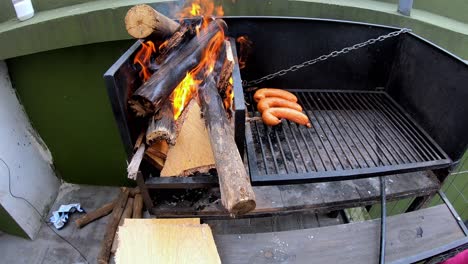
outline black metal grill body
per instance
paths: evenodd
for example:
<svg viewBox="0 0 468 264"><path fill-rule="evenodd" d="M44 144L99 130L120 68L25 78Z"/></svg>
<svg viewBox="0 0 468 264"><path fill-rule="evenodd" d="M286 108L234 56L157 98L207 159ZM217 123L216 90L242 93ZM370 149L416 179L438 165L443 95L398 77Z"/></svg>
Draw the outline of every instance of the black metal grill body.
<svg viewBox="0 0 468 264"><path fill-rule="evenodd" d="M283 121L283 125L273 128L267 128L259 123L246 123L245 135L250 171L254 185L290 181L331 180L374 176L407 171L450 167L457 164L468 146L468 67L462 60L414 34L404 34L317 64L265 82L259 87L274 87L295 91L312 122L313 127L308 129ZM352 22L316 19L265 17L226 17L230 36L236 38L246 34L254 44L246 68L240 72L243 80L253 80L312 58L397 30L396 28ZM126 100L132 88L138 86L135 73L127 61L138 47L138 42L110 68L105 77L114 112L124 144L130 157L133 142L138 134L133 129L133 118L127 113ZM236 109L241 109L244 103L241 88L237 86L235 98ZM257 115L251 100L252 93L244 93L251 117ZM242 126L236 126L236 135L238 143L244 139ZM236 75L235 84L240 82L240 76ZM244 119L236 115L236 122Z"/></svg>

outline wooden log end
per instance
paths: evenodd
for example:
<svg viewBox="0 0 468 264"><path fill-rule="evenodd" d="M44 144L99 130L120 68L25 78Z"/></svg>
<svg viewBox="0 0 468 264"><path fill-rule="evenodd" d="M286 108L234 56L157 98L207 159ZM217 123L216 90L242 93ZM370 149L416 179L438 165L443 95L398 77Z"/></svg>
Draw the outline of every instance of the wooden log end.
<svg viewBox="0 0 468 264"><path fill-rule="evenodd" d="M165 128L158 128L160 129L159 131L155 131L148 133L146 137L146 141L148 145L151 145L161 140L165 140L168 144L173 145L175 145L176 141L176 136L174 130L175 129Z"/></svg>
<svg viewBox="0 0 468 264"><path fill-rule="evenodd" d="M136 38L145 38L152 34L156 28L157 24L156 16L154 14L154 10L151 6L144 4L140 4L142 5L137 5L129 9L125 17L125 25L128 33L132 36Z"/></svg>
<svg viewBox="0 0 468 264"><path fill-rule="evenodd" d="M249 212L254 210L256 208L256 204L255 200L251 199L247 199L249 200L244 200L237 203L230 209L228 209L232 216L244 215L245 214Z"/></svg>

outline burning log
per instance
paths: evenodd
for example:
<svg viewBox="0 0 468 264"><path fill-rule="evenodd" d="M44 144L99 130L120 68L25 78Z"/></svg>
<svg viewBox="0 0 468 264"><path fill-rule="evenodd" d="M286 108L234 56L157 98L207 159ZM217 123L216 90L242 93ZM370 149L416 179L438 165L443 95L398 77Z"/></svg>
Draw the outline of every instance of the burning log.
<svg viewBox="0 0 468 264"><path fill-rule="evenodd" d="M180 27L178 23L163 15L155 10L151 6L144 4L133 6L128 12L125 17L125 25L128 33L132 36L136 38L145 38L153 34L158 37L165 38L173 35L175 31Z"/></svg>
<svg viewBox="0 0 468 264"><path fill-rule="evenodd" d="M231 78L233 69L234 67L234 57L233 55L230 41L226 40L225 41L225 49L226 55L221 71L219 75L219 80L217 85L219 89L221 94L225 93L226 90L229 85L229 79Z"/></svg>
<svg viewBox="0 0 468 264"><path fill-rule="evenodd" d="M186 37L191 31L189 25L185 24L184 24L180 26L180 27L172 36L172 37L167 40L160 45L159 48L159 53L158 57L156 57L155 61L159 64L161 64L166 61L166 60L169 56L169 54L181 44Z"/></svg>
<svg viewBox="0 0 468 264"><path fill-rule="evenodd" d="M149 146L156 142L161 140L165 140L169 144L174 145L176 140L176 134L174 120L173 110L171 102L168 99L163 105L160 111L154 117L150 118L148 128L146 134L146 142Z"/></svg>
<svg viewBox="0 0 468 264"><path fill-rule="evenodd" d="M241 215L253 210L256 206L255 196L243 163L236 145L232 128L226 116L222 100L218 92L216 76L217 71L216 70L206 78L204 83L199 88L198 94L201 104L203 113L209 133L211 145L215 160L221 194L221 199L224 207L233 215Z"/></svg>
<svg viewBox="0 0 468 264"><path fill-rule="evenodd" d="M179 50L177 54L173 55L171 60L167 61L157 72L153 74L149 80L136 90L129 101L130 107L135 111L138 116L145 116L160 110L163 104L168 98L180 82L185 78L187 74L198 65L205 51L209 46L215 36L220 32L224 31L227 27L224 21L218 19L209 23L209 25L200 31L196 38L192 38L186 45Z"/></svg>

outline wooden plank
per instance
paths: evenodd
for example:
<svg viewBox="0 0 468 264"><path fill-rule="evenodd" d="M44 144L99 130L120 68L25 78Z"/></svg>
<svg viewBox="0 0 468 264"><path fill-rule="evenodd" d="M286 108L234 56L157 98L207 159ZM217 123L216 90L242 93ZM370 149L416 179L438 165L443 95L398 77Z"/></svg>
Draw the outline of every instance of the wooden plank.
<svg viewBox="0 0 468 264"><path fill-rule="evenodd" d="M205 224L199 224L199 219L127 219L122 227L119 228L119 246L117 250L115 259L117 264L130 263L209 263L221 263L213 238L210 227Z"/></svg>
<svg viewBox="0 0 468 264"><path fill-rule="evenodd" d="M256 209L247 215L251 216L263 216L281 213L286 213L303 211L312 212L326 212L348 208L380 203L380 191L378 178L365 179L331 182L269 186L254 186L253 189L255 193L257 204ZM387 176L387 199L392 200L418 196L432 193L440 188L439 182L434 178L430 172L414 172ZM197 204L198 210L193 206L182 203L175 205L171 204L167 204L162 201L153 209L153 213L161 217L180 217L197 215L201 217L216 217L220 218L229 216L218 202L207 202L209 197L215 196L219 196L219 191L213 188L198 200L187 204Z"/></svg>
<svg viewBox="0 0 468 264"><path fill-rule="evenodd" d="M310 263L311 258L316 263L378 263L380 220L376 220L318 228L272 233L246 234L236 235L215 235L216 244L223 263L270 263L275 261L283 263ZM451 242L464 237L463 233L445 205L441 205L417 211L388 218L387 237L387 246L386 261L390 262L422 252Z"/></svg>
<svg viewBox="0 0 468 264"><path fill-rule="evenodd" d="M170 146L164 166L161 172L161 177L176 176L187 176L195 172L205 173L216 166L208 135L201 113L200 106L193 100L187 107L186 111L188 111L177 139L177 144Z"/></svg>

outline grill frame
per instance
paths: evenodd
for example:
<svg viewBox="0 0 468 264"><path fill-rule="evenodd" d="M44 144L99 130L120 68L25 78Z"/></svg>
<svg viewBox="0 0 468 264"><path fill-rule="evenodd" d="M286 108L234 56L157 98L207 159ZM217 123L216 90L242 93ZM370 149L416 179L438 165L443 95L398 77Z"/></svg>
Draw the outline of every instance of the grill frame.
<svg viewBox="0 0 468 264"><path fill-rule="evenodd" d="M252 184L257 185L282 184L353 179L372 177L398 173L446 168L453 162L434 140L384 91L317 90L303 89L290 90L296 94L307 115L312 122L312 127L307 132L305 127L301 127L288 121L283 120L281 125L269 129L260 121L246 122L246 141L248 160ZM323 169L319 170L315 162L312 147L320 159ZM250 116L260 116L252 103L248 111ZM308 153L312 166L308 165L305 157ZM298 158L302 160L301 173L298 168ZM322 159L323 155L328 155L328 163ZM269 169L268 164L273 164L275 169ZM299 155L295 155L294 144ZM253 102L251 92L249 100ZM306 150L300 150L304 145ZM259 161L258 154L263 161ZM287 134L286 129L292 133ZM289 166L293 166L292 172ZM264 167L258 165L263 163Z"/></svg>

